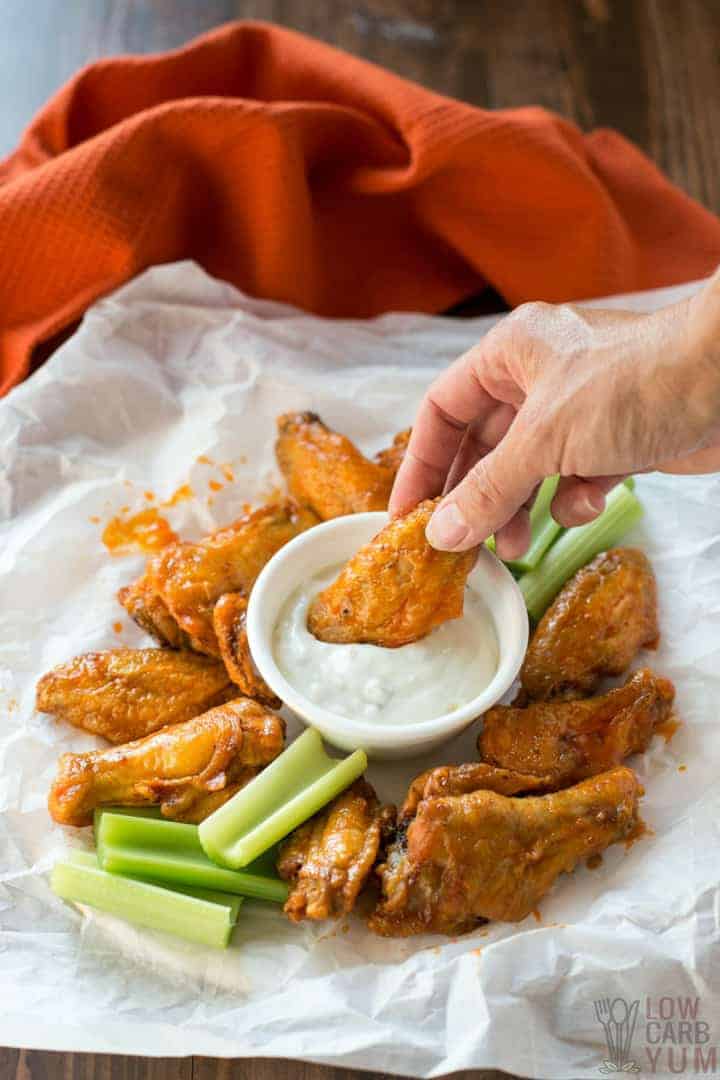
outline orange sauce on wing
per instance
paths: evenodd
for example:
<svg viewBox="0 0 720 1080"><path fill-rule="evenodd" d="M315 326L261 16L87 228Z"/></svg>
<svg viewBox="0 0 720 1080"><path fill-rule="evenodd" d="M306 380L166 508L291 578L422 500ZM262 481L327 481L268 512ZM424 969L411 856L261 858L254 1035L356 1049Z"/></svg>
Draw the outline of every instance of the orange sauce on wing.
<svg viewBox="0 0 720 1080"><path fill-rule="evenodd" d="M655 728L655 733L661 735L668 744L671 740L681 726L681 721L675 715L671 715Z"/></svg>
<svg viewBox="0 0 720 1080"><path fill-rule="evenodd" d="M638 819L632 830L624 839L624 845L627 851L637 840L646 835L649 836L655 835L653 831L642 819Z"/></svg>
<svg viewBox="0 0 720 1080"><path fill-rule="evenodd" d="M148 553L158 551L179 538L165 519L161 517L156 508L152 507L143 510L129 517L117 516L109 521L102 534L102 541L111 554L120 555L139 551Z"/></svg>

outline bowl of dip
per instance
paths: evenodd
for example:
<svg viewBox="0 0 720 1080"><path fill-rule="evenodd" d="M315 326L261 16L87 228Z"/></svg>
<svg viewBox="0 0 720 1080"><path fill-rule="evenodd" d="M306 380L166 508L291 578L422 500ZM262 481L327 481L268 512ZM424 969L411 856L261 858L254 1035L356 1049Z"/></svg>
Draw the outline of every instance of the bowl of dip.
<svg viewBox="0 0 720 1080"><path fill-rule="evenodd" d="M421 640L398 648L386 648L368 644L337 644L321 642L306 627L307 610L314 596L336 577L343 564L376 535L389 519L385 512L370 512L333 519L308 530L280 549L263 569L251 593L247 614L248 641L255 665L269 686L301 720L317 728L330 743L347 751L362 748L375 758L394 758L427 752L456 735L501 699L518 675L528 642L528 621L524 599L511 573L483 546L466 586L463 617L442 624Z"/></svg>

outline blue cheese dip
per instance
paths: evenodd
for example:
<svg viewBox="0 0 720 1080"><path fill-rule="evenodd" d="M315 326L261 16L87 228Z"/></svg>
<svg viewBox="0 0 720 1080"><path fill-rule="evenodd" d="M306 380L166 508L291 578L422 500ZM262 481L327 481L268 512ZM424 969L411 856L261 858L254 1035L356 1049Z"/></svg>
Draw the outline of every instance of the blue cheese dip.
<svg viewBox="0 0 720 1080"><path fill-rule="evenodd" d="M281 610L273 634L273 654L280 671L296 691L320 707L345 718L395 726L435 719L468 703L487 687L497 671L500 656L493 621L482 600L470 587L466 587L463 617L443 623L422 640L394 649L367 644L335 644L318 641L307 628L308 608L314 597L337 577L340 567L328 568L293 591Z"/></svg>

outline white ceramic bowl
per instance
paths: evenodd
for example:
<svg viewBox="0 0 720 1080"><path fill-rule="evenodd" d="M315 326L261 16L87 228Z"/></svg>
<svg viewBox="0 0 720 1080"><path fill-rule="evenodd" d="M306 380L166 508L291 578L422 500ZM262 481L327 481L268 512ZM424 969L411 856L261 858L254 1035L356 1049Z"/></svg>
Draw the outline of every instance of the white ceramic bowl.
<svg viewBox="0 0 720 1080"><path fill-rule="evenodd" d="M370 512L333 519L305 532L280 549L264 568L252 589L247 614L247 628L249 644L255 664L268 685L304 722L317 728L330 743L345 750L364 748L369 755L379 758L414 756L428 751L456 735L503 696L517 675L526 651L528 636L528 621L524 599L512 575L492 553L483 547L467 583L483 600L493 619L499 650L499 664L494 677L482 693L461 707L434 719L411 724L385 726L380 722L356 721L329 711L306 698L300 690L289 683L276 664L272 648L273 631L284 602L298 586L328 567L346 561L381 529L388 520L386 512Z"/></svg>

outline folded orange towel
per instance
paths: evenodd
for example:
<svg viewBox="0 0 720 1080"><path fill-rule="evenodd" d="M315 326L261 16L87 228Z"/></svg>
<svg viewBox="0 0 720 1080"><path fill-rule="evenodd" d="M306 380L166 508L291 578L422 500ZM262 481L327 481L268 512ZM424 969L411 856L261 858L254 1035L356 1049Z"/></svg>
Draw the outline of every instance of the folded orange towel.
<svg viewBox="0 0 720 1080"><path fill-rule="evenodd" d="M679 282L707 274L720 259L720 221L672 186L636 148L610 130L584 136L572 125L536 107L490 112L437 95L379 68L288 30L264 24L240 23L223 27L170 54L105 60L87 67L58 93L32 123L15 153L0 166L0 392L26 375L32 348L76 319L89 303L152 264L188 257L252 294L286 300L318 314L366 317L388 309L440 310L490 283L512 304L532 298L559 301Z"/></svg>

